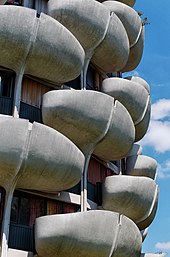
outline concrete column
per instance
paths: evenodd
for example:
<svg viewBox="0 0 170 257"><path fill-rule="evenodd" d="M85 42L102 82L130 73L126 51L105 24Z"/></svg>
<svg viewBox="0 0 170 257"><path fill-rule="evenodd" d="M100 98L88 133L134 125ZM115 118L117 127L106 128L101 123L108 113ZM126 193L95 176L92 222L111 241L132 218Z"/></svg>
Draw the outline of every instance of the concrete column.
<svg viewBox="0 0 170 257"><path fill-rule="evenodd" d="M16 75L15 84L14 94L13 105L13 117L18 118L19 118L20 106L21 95L22 85L22 81L24 72L22 71L21 71Z"/></svg>

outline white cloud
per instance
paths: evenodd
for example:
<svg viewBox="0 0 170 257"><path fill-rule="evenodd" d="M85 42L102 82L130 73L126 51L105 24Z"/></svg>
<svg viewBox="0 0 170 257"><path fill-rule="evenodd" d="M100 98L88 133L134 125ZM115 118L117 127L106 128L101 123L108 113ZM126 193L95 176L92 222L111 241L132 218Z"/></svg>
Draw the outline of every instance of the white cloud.
<svg viewBox="0 0 170 257"><path fill-rule="evenodd" d="M151 118L154 120L158 120L166 118L169 118L170 116L170 99L161 99L156 102L157 103L152 104L152 111Z"/></svg>
<svg viewBox="0 0 170 257"><path fill-rule="evenodd" d="M163 153L167 151L170 151L170 122L168 121L159 121L151 120L148 132L147 133L144 138L140 141L140 143L144 148L144 146L148 146L152 147L158 152Z"/></svg>
<svg viewBox="0 0 170 257"><path fill-rule="evenodd" d="M151 122L147 133L144 138L140 141L140 143L144 148L144 146L148 146L152 147L158 152L163 153L167 151L170 151L170 99L161 99L156 102L157 103L152 104Z"/></svg>
<svg viewBox="0 0 170 257"><path fill-rule="evenodd" d="M170 159L166 160L165 162L160 164L158 162L157 174L159 178L170 178Z"/></svg>
<svg viewBox="0 0 170 257"><path fill-rule="evenodd" d="M170 241L168 242L158 242L156 243L155 248L162 250L170 250Z"/></svg>

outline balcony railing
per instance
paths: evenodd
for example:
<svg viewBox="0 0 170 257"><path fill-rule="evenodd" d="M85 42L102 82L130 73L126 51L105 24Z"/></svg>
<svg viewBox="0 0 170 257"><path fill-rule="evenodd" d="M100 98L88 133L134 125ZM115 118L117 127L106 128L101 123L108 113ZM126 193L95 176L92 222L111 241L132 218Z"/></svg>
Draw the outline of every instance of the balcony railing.
<svg viewBox="0 0 170 257"><path fill-rule="evenodd" d="M37 107L33 106L23 102L21 102L20 105L20 118L28 119L31 122L37 121L36 122L42 123L41 113L41 109Z"/></svg>
<svg viewBox="0 0 170 257"><path fill-rule="evenodd" d="M25 251L35 252L33 232L33 227L30 227L17 224L10 224L9 242L9 247L15 249L17 249Z"/></svg>
<svg viewBox="0 0 170 257"><path fill-rule="evenodd" d="M12 115L12 102L13 104L12 98L3 96L0 96L0 114L11 115Z"/></svg>

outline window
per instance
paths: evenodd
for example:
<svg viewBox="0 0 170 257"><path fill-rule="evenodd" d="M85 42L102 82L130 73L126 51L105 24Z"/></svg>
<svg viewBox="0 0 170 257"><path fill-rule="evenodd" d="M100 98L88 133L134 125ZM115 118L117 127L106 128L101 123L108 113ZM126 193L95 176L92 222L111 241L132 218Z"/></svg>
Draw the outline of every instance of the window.
<svg viewBox="0 0 170 257"><path fill-rule="evenodd" d="M80 90L81 88L80 76L78 76L78 77L71 81L65 83L65 85L74 89Z"/></svg>
<svg viewBox="0 0 170 257"><path fill-rule="evenodd" d="M6 71L0 71L0 96L8 97L11 98L13 97L14 89L14 73Z"/></svg>
<svg viewBox="0 0 170 257"><path fill-rule="evenodd" d="M16 192L14 196L12 201L11 212L11 222L17 224L28 226L32 227L37 217L45 215L45 203L44 199L38 198L40 197L31 196L27 194L24 194L20 192Z"/></svg>
<svg viewBox="0 0 170 257"><path fill-rule="evenodd" d="M33 195L27 194L22 192L16 191L13 198L12 202L11 211L11 223L14 224L18 224L20 225L32 227L34 224L36 218L48 214L46 215L58 214L71 213L76 212L79 208L79 206L71 203L59 202L61 201L47 199L47 198L40 197Z"/></svg>

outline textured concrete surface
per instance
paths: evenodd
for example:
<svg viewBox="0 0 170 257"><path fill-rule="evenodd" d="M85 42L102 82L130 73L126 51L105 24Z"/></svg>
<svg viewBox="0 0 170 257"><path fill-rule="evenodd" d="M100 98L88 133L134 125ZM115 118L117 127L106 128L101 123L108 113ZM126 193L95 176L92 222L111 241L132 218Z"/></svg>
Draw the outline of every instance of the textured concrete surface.
<svg viewBox="0 0 170 257"><path fill-rule="evenodd" d="M85 256L92 257L96 256L101 257L109 256L122 257L139 257L141 248L142 241L140 233L137 227L131 220L124 216L116 213L105 211L101 211L91 211L79 213L46 216L36 219L35 230L35 243L38 256L44 257L48 256L59 257L65 257L69 255L70 257L77 256Z"/></svg>
<svg viewBox="0 0 170 257"><path fill-rule="evenodd" d="M132 47L130 48L130 52L129 56L128 61L125 66L121 71L122 72L126 72L134 70L139 64L141 60L143 54L144 44L144 34L145 30L143 25L142 28L142 30L138 40L136 44Z"/></svg>
<svg viewBox="0 0 170 257"><path fill-rule="evenodd" d="M103 201L102 205L104 209L121 213L125 215L134 221L141 230L142 230L149 226L154 218L156 212L158 200L158 189L156 183L151 179L146 177L142 177L126 176L122 175L120 176L114 176L106 177L105 181L103 185Z"/></svg>
<svg viewBox="0 0 170 257"><path fill-rule="evenodd" d="M106 35L104 39L101 43L96 49L92 58L92 63L105 72L114 72L123 69L126 64L128 60L129 52L129 44L127 34L123 25L119 18L115 15L117 14L112 13L110 17L110 21Z"/></svg>
<svg viewBox="0 0 170 257"><path fill-rule="evenodd" d="M36 18L36 11L28 8L12 6L1 6L0 11L0 52L1 50L0 63L1 66L13 70L17 73L21 72L36 77L40 78L43 80L47 80L55 84L60 84L73 79L80 74L84 61L84 51L80 44L74 36L61 24L54 19L42 13L40 18Z"/></svg>
<svg viewBox="0 0 170 257"><path fill-rule="evenodd" d="M118 78L108 78L103 81L101 90L102 92L111 96L115 99L121 102L127 109L131 116L135 126L135 141L139 141L145 134L148 128L150 119L150 96L144 86L138 83L139 82L134 82L126 79Z"/></svg>
<svg viewBox="0 0 170 257"><path fill-rule="evenodd" d="M86 51L89 49L93 49L104 36L109 22L110 18L109 10L101 4L94 0L64 0L66 1L61 0L55 1L57 0L50 0L48 3L48 14L57 20L67 28L79 41L85 50Z"/></svg>
<svg viewBox="0 0 170 257"><path fill-rule="evenodd" d="M125 173L126 175L137 176L145 176L150 178L155 179L156 174L157 164L156 160L150 157L142 155L134 155L127 158L126 159L126 168Z"/></svg>
<svg viewBox="0 0 170 257"><path fill-rule="evenodd" d="M97 145L93 153L102 159L107 160L118 160L123 158L127 156L133 144L135 135L135 130L133 124L133 123L128 112L124 106L119 102L115 100L115 105L113 115L108 132L105 136Z"/></svg>
<svg viewBox="0 0 170 257"><path fill-rule="evenodd" d="M147 91L149 95L150 93L150 87L148 83L143 79L141 77L135 76L129 76L124 78L127 79L133 82L141 84Z"/></svg>
<svg viewBox="0 0 170 257"><path fill-rule="evenodd" d="M91 62L97 66L105 72L118 71L124 67L128 59L129 51L129 44L127 34L125 29L122 23L118 17L113 13L111 15L109 9L102 4L94 0L68 0L64 1L60 0L57 1L53 0L48 1L48 14L56 19L69 29L75 36L79 41L85 50L92 58Z"/></svg>
<svg viewBox="0 0 170 257"><path fill-rule="evenodd" d="M125 28L126 32L128 36L130 47L135 44L136 41L140 32L142 23L141 20L141 19L137 12L132 8L120 2L114 1L107 1L103 2L103 6L104 5L112 12L113 12L116 14L123 24Z"/></svg>
<svg viewBox="0 0 170 257"><path fill-rule="evenodd" d="M134 141L134 128L133 123L129 114L125 108L117 100L115 103L113 98L99 92L82 90L84 91L77 90L73 91L67 90L62 90L58 91L51 91L45 94L43 98L42 111L43 122L47 125L56 129L73 141L85 154L87 154L95 149L94 153L101 158L108 160L119 159L128 153L132 146Z"/></svg>
<svg viewBox="0 0 170 257"><path fill-rule="evenodd" d="M122 70L125 71L129 71L135 69L139 63L141 59L143 51L143 44L140 43L141 42L143 43L143 30L142 21L140 17L136 11L132 8L123 3L115 1L106 1L102 3L110 10L110 11L115 13L118 17L122 23L125 28L127 35L128 35L130 52L127 63Z"/></svg>
<svg viewBox="0 0 170 257"><path fill-rule="evenodd" d="M29 122L27 120L3 117L0 117L0 171L0 185L7 189L19 174L20 174L16 188L52 191L58 191L70 188L77 184L80 180L84 163L84 156L74 144L60 133L44 125L37 123L33 124L32 130L28 130L29 126Z"/></svg>

